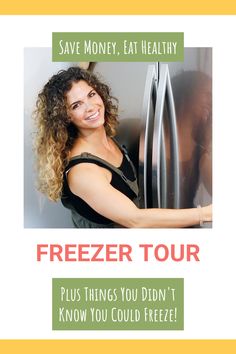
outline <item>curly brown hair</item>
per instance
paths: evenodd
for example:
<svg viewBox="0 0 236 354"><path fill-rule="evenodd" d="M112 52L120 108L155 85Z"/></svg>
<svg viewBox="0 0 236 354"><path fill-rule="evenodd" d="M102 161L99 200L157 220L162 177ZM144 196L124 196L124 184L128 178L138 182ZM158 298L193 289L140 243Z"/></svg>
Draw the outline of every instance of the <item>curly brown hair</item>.
<svg viewBox="0 0 236 354"><path fill-rule="evenodd" d="M86 81L102 98L105 108L105 121L104 125L107 135L111 137L116 133L118 110L117 105L117 101L110 93L110 88L99 80L97 76L88 71L82 69L78 67L71 67L66 70L60 70L57 74L52 76L38 96L34 113L34 117L37 129L35 141L35 149L37 161L38 179L38 190L47 195L50 200L57 201L61 196L63 184L63 174L66 166L69 160L69 153L73 145L75 140L79 135L78 129L70 120L68 116L66 104L66 95L72 87L73 83L82 80Z"/></svg>

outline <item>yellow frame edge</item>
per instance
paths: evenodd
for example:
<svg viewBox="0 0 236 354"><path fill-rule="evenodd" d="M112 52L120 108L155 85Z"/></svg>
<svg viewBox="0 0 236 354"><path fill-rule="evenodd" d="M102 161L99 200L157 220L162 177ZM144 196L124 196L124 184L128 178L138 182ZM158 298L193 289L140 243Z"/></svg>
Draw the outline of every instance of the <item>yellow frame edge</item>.
<svg viewBox="0 0 236 354"><path fill-rule="evenodd" d="M2 1L0 5L0 14L9 15L67 15L86 14L94 15L99 14L110 15L121 14L125 15L132 14L139 15L146 14L150 15L159 14L180 15L178 14L189 15L193 14L211 15L236 14L236 2L231 0L218 1L212 0L201 0L189 2L185 0L172 0L159 2L155 0L147 0L143 2L132 0L128 1L124 0L109 2L106 0L91 0L88 2L81 2L77 0L71 0L69 2L54 0L43 0L32 2L28 0L13 0L9 1Z"/></svg>
<svg viewBox="0 0 236 354"><path fill-rule="evenodd" d="M159 352L181 354L209 353L220 354L224 353L231 354L235 354L236 350L236 340L94 340L89 340L0 340L0 352L4 353L25 354L40 354L44 352L62 354L69 353L71 354L80 352L81 353L87 353L106 354L111 353L115 354L135 352L135 354L142 354L146 352L150 354Z"/></svg>

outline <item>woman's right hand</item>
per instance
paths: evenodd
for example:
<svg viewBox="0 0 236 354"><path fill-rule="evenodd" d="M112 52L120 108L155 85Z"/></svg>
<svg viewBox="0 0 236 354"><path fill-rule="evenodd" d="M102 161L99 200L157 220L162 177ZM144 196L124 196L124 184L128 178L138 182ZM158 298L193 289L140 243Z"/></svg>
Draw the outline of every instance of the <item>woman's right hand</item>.
<svg viewBox="0 0 236 354"><path fill-rule="evenodd" d="M203 221L204 222L211 222L212 220L212 204L209 205L204 207L202 207Z"/></svg>

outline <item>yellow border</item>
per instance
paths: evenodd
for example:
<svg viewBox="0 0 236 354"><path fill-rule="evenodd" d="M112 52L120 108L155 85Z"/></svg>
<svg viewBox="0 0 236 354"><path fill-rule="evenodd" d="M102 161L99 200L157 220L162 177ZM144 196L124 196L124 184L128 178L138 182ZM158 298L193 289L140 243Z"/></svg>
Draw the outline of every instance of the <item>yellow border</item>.
<svg viewBox="0 0 236 354"><path fill-rule="evenodd" d="M99 14L149 14L185 14L183 15L192 14L236 14L236 1L232 0L217 1L215 0L199 0L195 1L177 0L160 1L154 0L136 1L138 0L119 0L115 1L101 0L94 0L84 1L72 0L68 1L48 0L33 1L25 0L12 0L8 1L1 1L0 8L0 14L27 15L34 14L45 15L49 14L58 15L92 14L90 15Z"/></svg>
<svg viewBox="0 0 236 354"><path fill-rule="evenodd" d="M6 354L10 353L19 354L32 354L52 353L63 354L67 353L71 354L76 353L112 354L129 353L141 354L146 353L150 354L154 353L177 354L190 354L209 353L220 354L224 353L231 354L235 354L236 350L236 340L2 340L0 343L0 352Z"/></svg>

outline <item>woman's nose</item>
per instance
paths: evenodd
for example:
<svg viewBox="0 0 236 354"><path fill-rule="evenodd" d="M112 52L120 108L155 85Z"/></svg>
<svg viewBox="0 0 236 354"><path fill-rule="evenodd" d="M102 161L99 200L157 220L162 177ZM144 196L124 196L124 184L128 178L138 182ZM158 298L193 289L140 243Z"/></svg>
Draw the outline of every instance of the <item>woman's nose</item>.
<svg viewBox="0 0 236 354"><path fill-rule="evenodd" d="M91 101L87 101L86 103L85 101L85 107L86 111L89 111L93 109L93 103Z"/></svg>

